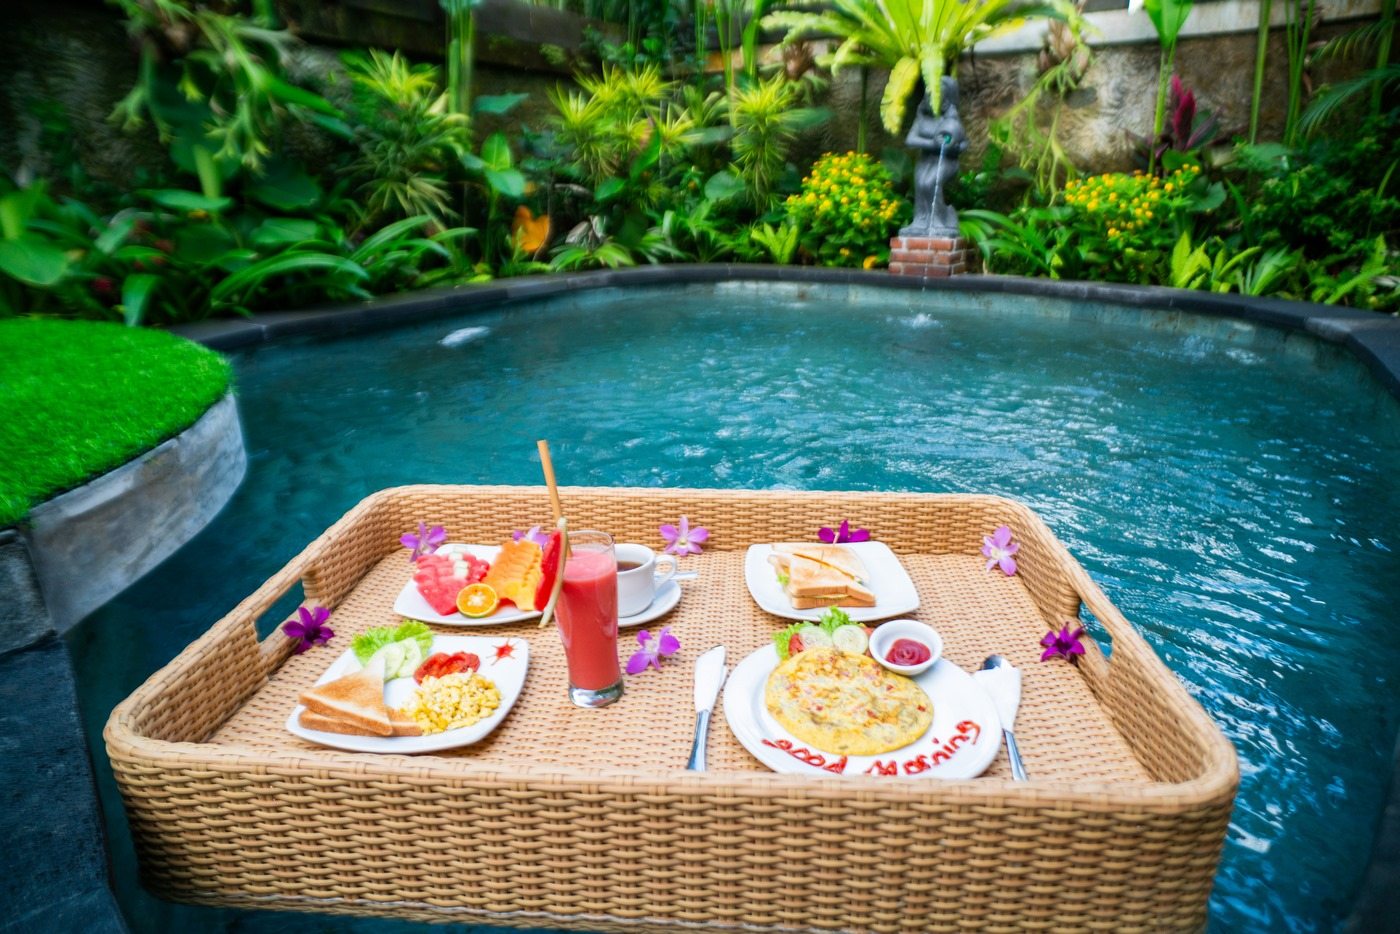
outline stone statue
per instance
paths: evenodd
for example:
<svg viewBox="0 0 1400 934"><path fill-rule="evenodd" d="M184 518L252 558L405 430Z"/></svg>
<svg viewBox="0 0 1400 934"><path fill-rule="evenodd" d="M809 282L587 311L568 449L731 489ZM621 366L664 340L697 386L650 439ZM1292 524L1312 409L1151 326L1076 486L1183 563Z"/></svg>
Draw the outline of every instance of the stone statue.
<svg viewBox="0 0 1400 934"><path fill-rule="evenodd" d="M945 76L941 79L942 111L935 116L927 94L919 103L914 120L905 144L921 151L922 155L914 171L915 212L911 224L898 232L902 237L958 237L957 211L945 200L945 188L959 173L959 157L970 144L957 112L958 86L955 79Z"/></svg>

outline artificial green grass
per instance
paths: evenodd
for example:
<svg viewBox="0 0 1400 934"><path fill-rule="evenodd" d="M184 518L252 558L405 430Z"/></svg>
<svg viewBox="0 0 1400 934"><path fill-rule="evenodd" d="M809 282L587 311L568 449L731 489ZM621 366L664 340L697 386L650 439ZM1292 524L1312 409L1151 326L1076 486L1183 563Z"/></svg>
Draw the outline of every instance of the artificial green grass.
<svg viewBox="0 0 1400 934"><path fill-rule="evenodd" d="M169 333L105 323L32 318L0 320L0 529L23 518L34 505L123 464L189 427L230 389L231 368L224 356Z"/></svg>

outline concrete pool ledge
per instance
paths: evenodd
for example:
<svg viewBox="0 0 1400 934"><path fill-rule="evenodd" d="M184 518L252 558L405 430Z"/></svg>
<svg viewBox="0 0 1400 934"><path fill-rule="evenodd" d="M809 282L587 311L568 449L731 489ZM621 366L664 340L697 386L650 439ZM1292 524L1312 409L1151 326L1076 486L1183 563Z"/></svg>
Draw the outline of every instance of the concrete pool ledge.
<svg viewBox="0 0 1400 934"><path fill-rule="evenodd" d="M41 503L30 511L24 532L50 618L60 635L164 560L198 533L225 505L246 473L246 456L237 409L232 395L227 395L204 413L193 425L144 454L82 486Z"/></svg>
<svg viewBox="0 0 1400 934"><path fill-rule="evenodd" d="M177 333L217 350L234 350L288 337L328 337L450 317L511 302L604 288L713 283L771 282L791 284L844 285L923 293L932 296L944 293L1001 294L1098 303L1235 320L1303 333L1348 348L1394 396L1400 397L1400 319L1371 311L1316 303L1158 287L989 275L967 275L934 280L894 276L885 271L741 264L680 264L533 276L388 296L368 301L295 311L266 313L250 319L206 321L174 328Z"/></svg>

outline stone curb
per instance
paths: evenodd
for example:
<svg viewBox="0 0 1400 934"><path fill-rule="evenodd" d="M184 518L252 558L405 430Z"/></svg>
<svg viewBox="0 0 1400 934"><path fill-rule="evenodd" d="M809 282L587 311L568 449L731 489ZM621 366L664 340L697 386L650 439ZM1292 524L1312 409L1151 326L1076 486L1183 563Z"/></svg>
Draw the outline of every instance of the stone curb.
<svg viewBox="0 0 1400 934"><path fill-rule="evenodd" d="M225 505L246 473L246 455L234 396L226 395L188 428L144 454L82 486L41 503L29 512L25 532L50 618L60 634L144 575L198 533ZM83 557L93 554L104 555L100 564Z"/></svg>

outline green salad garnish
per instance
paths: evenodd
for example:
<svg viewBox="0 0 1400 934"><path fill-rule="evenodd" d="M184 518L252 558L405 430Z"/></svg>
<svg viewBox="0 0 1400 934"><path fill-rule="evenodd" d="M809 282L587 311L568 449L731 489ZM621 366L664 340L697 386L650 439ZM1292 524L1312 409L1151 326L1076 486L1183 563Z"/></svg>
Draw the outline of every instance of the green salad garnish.
<svg viewBox="0 0 1400 934"><path fill-rule="evenodd" d="M422 656L427 657L431 652L433 633L424 623L413 620L405 620L399 627L379 627L371 629L356 637L352 642L352 648L360 665L365 665L378 650L394 642L410 639L417 643Z"/></svg>

